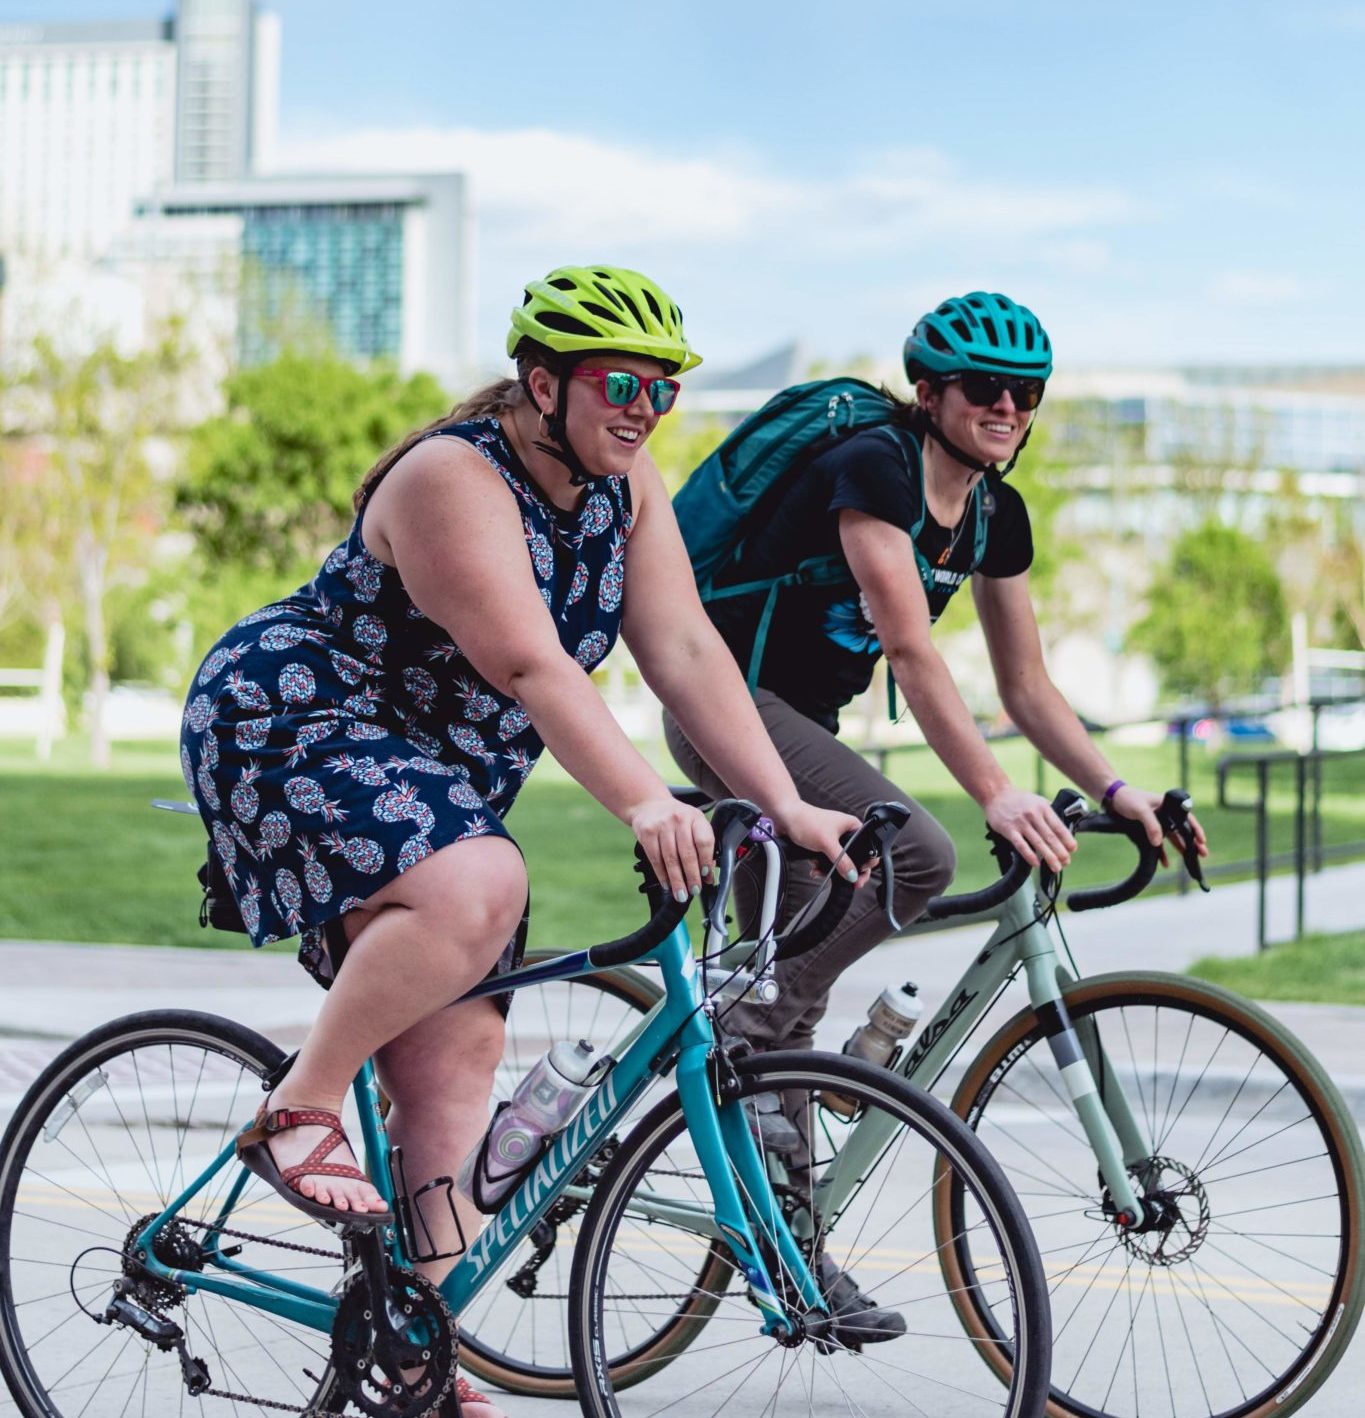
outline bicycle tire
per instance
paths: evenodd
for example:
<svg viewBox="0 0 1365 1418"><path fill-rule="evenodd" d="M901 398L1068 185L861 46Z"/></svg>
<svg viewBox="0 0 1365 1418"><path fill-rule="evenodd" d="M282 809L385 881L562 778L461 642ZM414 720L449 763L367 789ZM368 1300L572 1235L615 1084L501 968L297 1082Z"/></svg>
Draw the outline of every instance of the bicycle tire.
<svg viewBox="0 0 1365 1418"><path fill-rule="evenodd" d="M115 1019L73 1043L48 1065L21 1100L0 1143L0 1369L24 1418L75 1418L76 1413L135 1411L224 1415L240 1410L232 1402L206 1394L192 1399L183 1386L177 1354L160 1352L125 1326L92 1327L93 1347L73 1360L72 1338L110 1298L137 1221L162 1210L250 1117L261 1096L260 1083L284 1058L280 1048L241 1024L193 1011L158 1010ZM168 1291L156 1291L159 1307L182 1327L190 1350L207 1364L214 1387L237 1390L256 1377L256 1365L272 1387L263 1397L311 1408L329 1407L337 1395L329 1360L330 1337L203 1291L177 1299ZM232 1213L236 1226L269 1227L272 1238L335 1247L335 1239L251 1177ZM238 1169L229 1167L190 1206L173 1263L193 1269L193 1223L211 1215ZM339 1280L344 1263L312 1257L301 1267L291 1252L291 1275L326 1291ZM242 1243L244 1261L279 1268L279 1250L252 1239ZM92 1407L94 1390L115 1389L114 1408ZM232 1335L229 1354L217 1343L219 1330ZM60 1347L43 1347L55 1333Z"/></svg>
<svg viewBox="0 0 1365 1418"><path fill-rule="evenodd" d="M689 1381L709 1391L708 1412L737 1401L748 1378L777 1352L797 1357L767 1369L762 1401L765 1416L783 1418L782 1393L793 1393L802 1412L824 1412L842 1399L843 1411L867 1411L866 1388L875 1392L874 1410L882 1409L888 1388L903 1408L908 1376L923 1411L944 1412L942 1384L953 1392L953 1412L1037 1418L1046 1403L1050 1344L1049 1312L1042 1268L1022 1211L999 1170L971 1132L941 1104L893 1073L840 1055L792 1051L751 1056L736 1062L741 1098L777 1091L813 1141L816 1171L832 1152L844 1120L818 1107L814 1099L827 1092L854 1098L862 1109L880 1109L895 1125L891 1138L867 1169L831 1227L816 1219L815 1242L838 1266L856 1265L862 1275L889 1267L896 1294L870 1297L909 1312L910 1343L897 1348L907 1335L859 1348L834 1341L836 1365L808 1339L792 1349L760 1334L760 1314L742 1287L719 1296L708 1327L724 1326L718 1343L697 1344L673 1361L670 1405L684 1402ZM621 1290L637 1273L655 1290L693 1275L707 1236L660 1219L660 1177L694 1181L680 1099L675 1091L638 1123L602 1177L584 1220L574 1260L568 1328L580 1404L587 1418L621 1418L620 1393L620 1351L629 1347L631 1312L654 1295ZM1002 1385L991 1370L964 1359L963 1344L950 1303L941 1291L928 1203L938 1166L961 1176L980 1206L976 1222L996 1240L1001 1269L999 1305L1010 1317L1009 1345L1013 1361ZM918 1189L899 1185L921 1146L933 1162L905 1216L925 1202L926 1211L910 1229L911 1250L886 1249L885 1207ZM709 1206L709 1195L685 1186L678 1193ZM734 1367L735 1349L748 1343L753 1358ZM726 1356L722 1374L708 1356L717 1350ZM927 1282L926 1294L899 1294ZM887 1355L913 1359L910 1370ZM636 1195L648 1177L651 1195ZM937 1362L946 1378L927 1372ZM793 1371L801 1380L785 1388ZM860 1391L850 1395L845 1377Z"/></svg>
<svg viewBox="0 0 1365 1418"><path fill-rule="evenodd" d="M969 1066L955 1093L953 1109L979 1133L1014 1183L1036 1227L1057 1315L1050 1418L1116 1418L1171 1409L1184 1418L1267 1418L1299 1410L1331 1373L1355 1331L1365 1299L1362 1259L1365 1176L1359 1134L1339 1092L1310 1052L1266 1011L1226 990L1194 979L1130 971L1086 979L1065 990L1067 1008L1076 1023L1095 1022L1109 1059L1155 1143L1151 1182L1176 1209L1161 1240L1121 1234L1105 1214L1095 1164L1031 1009L1008 1020ZM969 1244L945 1249L962 1323L972 1335L989 1336L992 1322L975 1301ZM1115 1357L1116 1329L1104 1323L1121 1293L1129 1298L1129 1328ZM943 1185L934 1210L943 1235L953 1232L953 1190ZM1092 1333L1082 1307L1107 1286L1114 1297ZM1253 1261L1260 1253L1276 1274L1258 1277ZM1276 1307L1290 1307L1292 1327L1275 1322ZM997 1367L1004 1367L998 1350L986 1349ZM1083 1239L1063 1244L1071 1229ZM1321 1232L1308 1223L1322 1213ZM1024 1069L1036 1048L1040 1062ZM1143 1281L1135 1300L1135 1269Z"/></svg>
<svg viewBox="0 0 1365 1418"><path fill-rule="evenodd" d="M568 1288L568 1259L577 1238L576 1218L568 1206L551 1209L551 1217L562 1217L546 1227L540 1238L554 1246L554 1253L542 1259L529 1237L461 1315L461 1363L474 1377L509 1392L534 1397L575 1398L575 1385L567 1347L563 1312ZM552 1041L587 1034L603 1045L602 1029L619 1033L634 1018L642 1017L664 994L658 982L639 970L624 967L518 990L507 1024L508 1044L495 1087L494 1101L509 1096L521 1076ZM638 1365L622 1373L622 1385L643 1380L683 1350L713 1307L706 1297L722 1284L730 1266L719 1246L698 1273L692 1296L629 1356ZM535 1293L519 1297L509 1282L519 1275L526 1285L528 1263L534 1266L530 1278L550 1280L548 1298ZM523 1307L538 1306L543 1298L554 1311L551 1323L529 1323L515 1313L518 1297ZM528 954L527 966L554 958L554 951ZM593 994L613 1002L613 1008L594 1007Z"/></svg>

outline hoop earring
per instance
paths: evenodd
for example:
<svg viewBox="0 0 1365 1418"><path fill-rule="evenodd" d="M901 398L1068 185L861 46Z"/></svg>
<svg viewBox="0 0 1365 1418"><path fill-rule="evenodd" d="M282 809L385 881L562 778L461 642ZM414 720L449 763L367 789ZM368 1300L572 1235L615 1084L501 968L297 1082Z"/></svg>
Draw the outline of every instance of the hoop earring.
<svg viewBox="0 0 1365 1418"><path fill-rule="evenodd" d="M547 436L545 426L545 415L542 409L539 414L539 419L538 430L539 436L543 439Z"/></svg>

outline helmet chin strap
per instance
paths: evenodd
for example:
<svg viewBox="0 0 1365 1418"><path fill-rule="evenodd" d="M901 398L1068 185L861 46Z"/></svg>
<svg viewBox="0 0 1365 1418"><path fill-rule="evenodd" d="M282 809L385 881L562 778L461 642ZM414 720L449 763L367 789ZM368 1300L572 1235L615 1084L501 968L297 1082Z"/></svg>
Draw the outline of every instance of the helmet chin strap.
<svg viewBox="0 0 1365 1418"><path fill-rule="evenodd" d="M950 441L927 411L922 411L925 432L936 440L950 457L977 473L997 472L1001 477L1006 476L1013 468L1027 443L1032 430L1031 422L1009 462L1002 469L996 464L981 461L959 448Z"/></svg>
<svg viewBox="0 0 1365 1418"><path fill-rule="evenodd" d="M567 467L571 486L585 486L597 480L585 466L568 438L566 421L569 380L578 359L572 356L563 356L558 366L559 388L554 409L548 414L543 415L551 441L534 440L534 446L540 451ZM539 406L530 389L528 379L522 379L523 387L534 405Z"/></svg>

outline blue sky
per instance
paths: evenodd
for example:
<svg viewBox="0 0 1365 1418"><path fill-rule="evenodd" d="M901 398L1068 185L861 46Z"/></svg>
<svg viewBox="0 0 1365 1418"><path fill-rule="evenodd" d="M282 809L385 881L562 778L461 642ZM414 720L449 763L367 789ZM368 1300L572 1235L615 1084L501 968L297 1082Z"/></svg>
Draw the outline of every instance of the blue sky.
<svg viewBox="0 0 1365 1418"><path fill-rule="evenodd" d="M1052 332L1061 364L1365 360L1365 3L1201 0L1128 6L1071 0L976 0L976 4L739 0L620 6L551 0L274 1L283 25L281 160L289 165L355 169L458 167L470 171L478 213L479 355L492 362L521 281L565 260L605 260L638 266L664 283L684 307L693 341L716 364L734 363L797 336L814 356L893 355L917 314L944 295L980 286L1002 289L1034 307ZM168 8L154 0L0 0L0 20L159 16Z"/></svg>

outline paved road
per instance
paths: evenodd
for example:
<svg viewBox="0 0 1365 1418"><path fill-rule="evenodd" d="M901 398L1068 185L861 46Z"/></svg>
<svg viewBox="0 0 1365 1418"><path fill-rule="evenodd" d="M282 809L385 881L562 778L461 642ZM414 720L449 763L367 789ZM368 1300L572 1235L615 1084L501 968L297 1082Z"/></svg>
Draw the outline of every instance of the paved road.
<svg viewBox="0 0 1365 1418"><path fill-rule="evenodd" d="M320 996L289 958L277 955L22 943L0 943L0 1122L39 1068L73 1036L110 1017L142 1007L193 1007L247 1019L287 1047L302 1037ZM1086 971L1131 967L1180 969L1198 954L1239 954L1251 939L1255 905L1251 887L1225 886L1209 897L1159 898L1106 913L1070 918L1066 929ZM868 1002L887 980L916 979L930 1008L951 987L979 933L956 931L930 934L888 945L853 968L841 982L817 1042L836 1049L861 1017ZM1365 1010L1328 1006L1273 1006L1275 1012L1311 1043L1359 1108L1365 1099ZM669 1377L634 1390L628 1411L644 1415L675 1399L669 1414L710 1416L727 1396L716 1381L718 1356L698 1350ZM1365 867L1331 871L1310 885L1310 924L1323 930L1359 926L1365 916ZM890 1351L853 1397L868 1415L953 1411L947 1398L936 1402L893 1369ZM1354 1418L1365 1383L1365 1341L1358 1339L1324 1389L1303 1411L1313 1418ZM1288 1257L1283 1271L1261 1267L1266 1284L1251 1299L1268 1316L1291 1314L1302 1276ZM1104 1288L1103 1259L1091 1255L1059 1293L1058 1314L1070 1314L1069 1300ZM507 1404L515 1418L552 1418L575 1410L563 1403L519 1398ZM1179 1363L1187 1370L1216 1360L1216 1338L1205 1335ZM776 1360L770 1378L764 1373L729 1402L755 1404L762 1386L776 1383ZM1272 925L1278 930L1288 922L1288 892L1272 903ZM127 1156L110 1177L123 1181L143 1163ZM269 1200L261 1204L279 1227L290 1226L285 1209L274 1217ZM1163 1292L1150 1300L1154 1309L1178 1299ZM1268 1154L1270 1165L1290 1160L1283 1148ZM1032 1145L1026 1128L1015 1127L1020 1147ZM45 1201L61 1209L60 1184ZM0 1414L7 1418L18 1410L0 1398ZM697 1385L697 1395L679 1398Z"/></svg>

